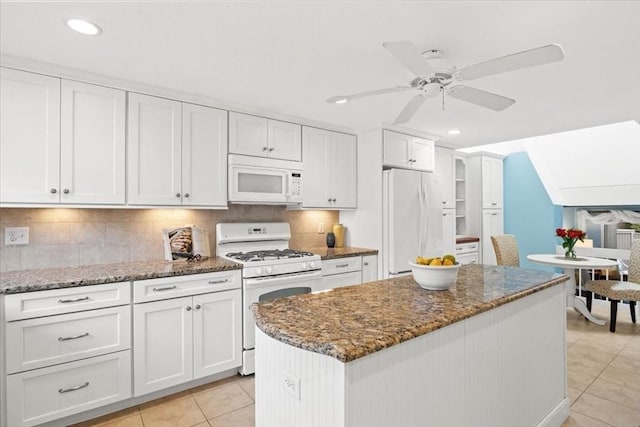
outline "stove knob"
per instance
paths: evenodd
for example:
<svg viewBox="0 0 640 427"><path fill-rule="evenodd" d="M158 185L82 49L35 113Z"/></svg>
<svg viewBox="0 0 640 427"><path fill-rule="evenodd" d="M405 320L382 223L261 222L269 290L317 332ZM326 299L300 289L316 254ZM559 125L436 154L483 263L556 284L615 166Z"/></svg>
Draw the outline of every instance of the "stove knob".
<svg viewBox="0 0 640 427"><path fill-rule="evenodd" d="M316 266L315 262L314 261L310 261L309 263L309 267L310 269L314 269Z"/></svg>
<svg viewBox="0 0 640 427"><path fill-rule="evenodd" d="M258 267L255 271L256 275L261 275L262 273L262 268Z"/></svg>
<svg viewBox="0 0 640 427"><path fill-rule="evenodd" d="M273 267L269 266L265 268L265 270L267 274L271 274L272 272L272 268Z"/></svg>

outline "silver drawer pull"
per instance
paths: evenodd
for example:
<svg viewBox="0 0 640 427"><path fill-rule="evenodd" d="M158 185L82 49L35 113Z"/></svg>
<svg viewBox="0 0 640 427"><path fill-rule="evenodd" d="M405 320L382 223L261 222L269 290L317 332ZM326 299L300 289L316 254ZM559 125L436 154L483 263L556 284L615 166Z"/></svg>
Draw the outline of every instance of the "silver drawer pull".
<svg viewBox="0 0 640 427"><path fill-rule="evenodd" d="M153 288L153 291L165 291L169 290L176 289L177 286L176 285L172 285L174 286L170 286L161 288Z"/></svg>
<svg viewBox="0 0 640 427"><path fill-rule="evenodd" d="M89 336L90 335L89 332L87 332L85 333L80 335L69 337L60 337L59 336L58 341L62 341L73 340Z"/></svg>
<svg viewBox="0 0 640 427"><path fill-rule="evenodd" d="M336 265L336 268L342 268L347 267L349 266L348 262L347 264L340 264Z"/></svg>
<svg viewBox="0 0 640 427"><path fill-rule="evenodd" d="M85 382L84 384L73 387L67 388L66 389L62 388L57 391L60 393L65 393L82 389L88 387L90 383L89 382Z"/></svg>
<svg viewBox="0 0 640 427"><path fill-rule="evenodd" d="M210 280L209 279L208 284L212 285L215 284L225 283L229 281L229 279L221 279L219 280Z"/></svg>
<svg viewBox="0 0 640 427"><path fill-rule="evenodd" d="M86 296L84 297L83 297L75 299L58 300L58 303L70 303L84 301L91 299L87 296Z"/></svg>

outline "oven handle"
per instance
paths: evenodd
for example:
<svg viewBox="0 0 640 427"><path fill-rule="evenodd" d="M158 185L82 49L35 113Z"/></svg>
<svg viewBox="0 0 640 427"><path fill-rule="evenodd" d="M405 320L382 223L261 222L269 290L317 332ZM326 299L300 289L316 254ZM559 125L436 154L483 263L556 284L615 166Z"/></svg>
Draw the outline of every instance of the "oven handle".
<svg viewBox="0 0 640 427"><path fill-rule="evenodd" d="M293 273L275 276L256 278L248 278L244 279L244 286L254 288L265 286L271 286L275 284L283 284L299 282L301 283L307 281L320 280L322 276L321 270L313 270L315 271Z"/></svg>

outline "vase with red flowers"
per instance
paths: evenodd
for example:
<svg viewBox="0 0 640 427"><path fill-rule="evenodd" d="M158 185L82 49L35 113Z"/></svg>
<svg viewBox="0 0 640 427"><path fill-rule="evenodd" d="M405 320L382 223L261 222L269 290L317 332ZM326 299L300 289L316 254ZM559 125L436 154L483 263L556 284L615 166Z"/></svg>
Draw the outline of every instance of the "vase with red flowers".
<svg viewBox="0 0 640 427"><path fill-rule="evenodd" d="M569 229L559 228L556 231L556 236L560 237L563 241L562 246L565 251L565 258L576 258L575 249L574 251L575 244L579 241L584 242L584 238L586 237L586 233L581 230L572 228Z"/></svg>

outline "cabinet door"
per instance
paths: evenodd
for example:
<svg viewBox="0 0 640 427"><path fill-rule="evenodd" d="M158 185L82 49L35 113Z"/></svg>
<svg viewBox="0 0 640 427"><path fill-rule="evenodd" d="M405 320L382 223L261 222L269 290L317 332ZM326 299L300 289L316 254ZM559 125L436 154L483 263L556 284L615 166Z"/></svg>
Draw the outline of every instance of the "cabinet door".
<svg viewBox="0 0 640 427"><path fill-rule="evenodd" d="M301 150L302 146L301 141L301 126L293 123L284 122L273 120L268 120L268 157L287 160L302 161Z"/></svg>
<svg viewBox="0 0 640 427"><path fill-rule="evenodd" d="M193 296L193 335L194 339L193 352L193 373L194 379L217 373L240 366L242 362L242 338L241 289Z"/></svg>
<svg viewBox="0 0 640 427"><path fill-rule="evenodd" d="M352 272L325 276L322 277L322 283L323 289L332 289L340 287L360 284L362 279L361 275L361 271L356 271Z"/></svg>
<svg viewBox="0 0 640 427"><path fill-rule="evenodd" d="M125 204L125 91L72 81L62 80L61 133L61 154L60 185L62 192L59 199L63 203L106 204Z"/></svg>
<svg viewBox="0 0 640 427"><path fill-rule="evenodd" d="M233 112L229 112L229 153L266 157L269 149L268 144L268 121L266 118Z"/></svg>
<svg viewBox="0 0 640 427"><path fill-rule="evenodd" d="M59 199L60 117L60 79L0 67L0 202L33 203L57 203Z"/></svg>
<svg viewBox="0 0 640 427"><path fill-rule="evenodd" d="M484 209L490 209L503 208L503 167L502 160L488 157L482 157L482 205Z"/></svg>
<svg viewBox="0 0 640 427"><path fill-rule="evenodd" d="M331 186L329 193L332 199L332 206L338 208L356 208L357 204L357 169L356 136L332 132L332 140L330 146L330 155L332 160L326 172L328 180Z"/></svg>
<svg viewBox="0 0 640 427"><path fill-rule="evenodd" d="M179 298L134 305L134 395L138 396L185 382L192 379L192 351L193 347L192 324L192 297Z"/></svg>
<svg viewBox="0 0 640 427"><path fill-rule="evenodd" d="M434 145L434 141L414 137L411 139L410 154L412 161L412 168L415 169L425 171L433 171L435 162Z"/></svg>
<svg viewBox="0 0 640 427"><path fill-rule="evenodd" d="M129 93L128 126L128 203L136 205L181 205L181 103L166 99L133 93Z"/></svg>
<svg viewBox="0 0 640 427"><path fill-rule="evenodd" d="M227 111L190 104L183 103L182 108L182 201L184 206L211 206L222 207L227 205Z"/></svg>
<svg viewBox="0 0 640 427"><path fill-rule="evenodd" d="M362 283L366 283L372 281L378 280L377 273L377 255L367 255L362 257Z"/></svg>
<svg viewBox="0 0 640 427"><path fill-rule="evenodd" d="M455 241L456 225L455 210L451 209L444 209L442 215L443 243L443 254L455 254Z"/></svg>
<svg viewBox="0 0 640 427"><path fill-rule="evenodd" d="M443 198L441 206L446 209L451 209L455 208L455 188L454 165L454 153L452 149L441 147L435 147L435 168L434 172L440 176L442 193Z"/></svg>
<svg viewBox="0 0 640 427"><path fill-rule="evenodd" d="M504 234L503 225L503 214L502 210L483 210L482 233L482 263L489 265L496 265L497 263L495 254L490 237L494 235L499 235Z"/></svg>
<svg viewBox="0 0 640 427"><path fill-rule="evenodd" d="M412 162L409 161L411 157L410 148L413 137L406 135L386 130L383 130L383 164L386 166L394 166L404 168L408 168L412 167Z"/></svg>
<svg viewBox="0 0 640 427"><path fill-rule="evenodd" d="M331 142L331 132L319 129L307 127L303 127L303 161L304 169L302 181L303 207L331 207L330 197L327 183L329 178L327 169L329 162L328 157L329 149Z"/></svg>

